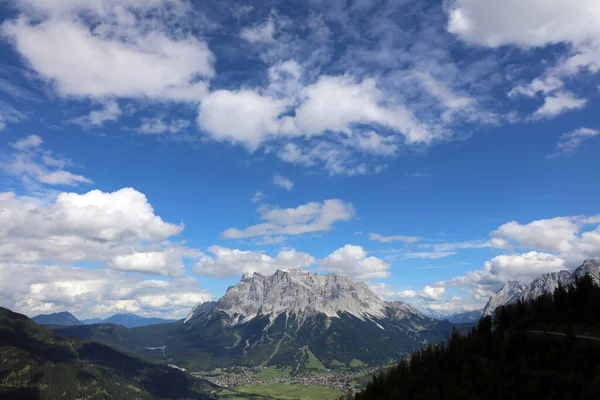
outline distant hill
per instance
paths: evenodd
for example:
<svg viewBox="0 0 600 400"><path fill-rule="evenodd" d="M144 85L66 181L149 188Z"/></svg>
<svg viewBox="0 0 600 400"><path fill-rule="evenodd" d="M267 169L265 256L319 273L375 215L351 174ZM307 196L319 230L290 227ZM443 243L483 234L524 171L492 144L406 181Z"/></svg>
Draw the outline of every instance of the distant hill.
<svg viewBox="0 0 600 400"><path fill-rule="evenodd" d="M376 366L392 362L429 343L436 343L446 338L452 330L453 324L427 317L409 304L401 302L385 302L374 294L365 284L337 274L322 275L293 269L286 271L278 271L272 275L247 274L218 301L199 304L190 313L184 323L180 322L127 329L121 326L109 324L56 328L61 334L98 341L153 361L171 362L190 369L204 371L236 365L247 366L287 366L296 374L321 372L327 368L335 369L369 365Z"/></svg>
<svg viewBox="0 0 600 400"><path fill-rule="evenodd" d="M487 316L479 320L478 325L466 334L455 331L447 342L437 345L432 345L411 355L410 360L404 359L397 366L374 377L364 390L353 396L349 394L343 399L366 400L403 400L426 399L430 400L521 399L561 399L596 400L600 391L600 371L598 367L600 358L600 287L595 275L575 276L568 291L562 286L558 287L551 293L543 293L532 299L502 306L495 311L495 317Z"/></svg>
<svg viewBox="0 0 600 400"><path fill-rule="evenodd" d="M115 350L102 344L63 337L52 332L34 322L25 316L0 307L0 378L0 398L5 399L114 399L211 399L209 393L219 388L203 380L196 379L177 369L145 362Z"/></svg>
<svg viewBox="0 0 600 400"><path fill-rule="evenodd" d="M451 322L454 323L470 323L477 322L481 318L482 314L482 309L471 311L466 312L454 314L446 318Z"/></svg>
<svg viewBox="0 0 600 400"><path fill-rule="evenodd" d="M41 314L36 316L31 319L41 325L51 325L74 326L78 326L84 324L70 313L65 311L51 314Z"/></svg>
<svg viewBox="0 0 600 400"><path fill-rule="evenodd" d="M175 322L176 320L172 319L154 318L148 318L139 316L135 314L129 313L122 314L116 314L112 316L105 319L97 318L87 319L82 321L83 324L88 325L93 324L108 323L121 325L130 328L159 324Z"/></svg>

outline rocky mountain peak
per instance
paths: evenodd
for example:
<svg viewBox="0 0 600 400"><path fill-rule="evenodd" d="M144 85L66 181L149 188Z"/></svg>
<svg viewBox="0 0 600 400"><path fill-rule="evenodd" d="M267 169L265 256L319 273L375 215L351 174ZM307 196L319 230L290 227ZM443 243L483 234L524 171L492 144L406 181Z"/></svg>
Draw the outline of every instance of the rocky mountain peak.
<svg viewBox="0 0 600 400"><path fill-rule="evenodd" d="M588 259L583 262L581 266L572 271L568 270L543 274L534 279L529 285L525 285L519 282L511 281L504 284L500 290L491 296L483 312L484 316L493 314L497 307L509 304L514 303L520 300L527 301L538 297L546 293L552 293L559 285L567 287L572 286L577 278L589 274L596 284L600 285L600 260L592 259Z"/></svg>
<svg viewBox="0 0 600 400"><path fill-rule="evenodd" d="M397 320L410 315L423 315L417 310L403 302L387 303L381 299L362 282L355 282L345 276L337 274L322 274L296 269L278 270L272 275L266 276L259 273L245 274L237 284L229 288L222 298L215 303L203 303L195 306L186 319L187 322L200 318L212 311L225 313L229 318L229 324L234 325L246 322L258 316L267 316L274 320L279 314L296 315L300 319L320 313L335 318L344 313L364 320L390 317L390 311Z"/></svg>

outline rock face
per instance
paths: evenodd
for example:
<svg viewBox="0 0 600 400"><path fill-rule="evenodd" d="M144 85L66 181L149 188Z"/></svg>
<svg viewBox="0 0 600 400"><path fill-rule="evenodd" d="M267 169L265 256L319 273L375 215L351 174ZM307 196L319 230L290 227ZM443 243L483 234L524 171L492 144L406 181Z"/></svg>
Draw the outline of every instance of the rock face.
<svg viewBox="0 0 600 400"><path fill-rule="evenodd" d="M365 321L388 316L398 319L414 316L423 317L421 313L413 307L403 302L388 303L379 298L363 282L355 282L347 277L337 274L321 275L296 269L286 271L278 270L271 277L257 273L244 275L238 284L229 288L225 294L219 301L202 303L195 306L186 319L186 323L199 319L211 312L222 312L229 317L228 324L232 326L245 323L257 317L267 317L274 321L279 315L293 315L300 321L315 315L322 314L328 317L337 318L342 314L351 315Z"/></svg>
<svg viewBox="0 0 600 400"><path fill-rule="evenodd" d="M81 322L69 312L63 311L65 312L61 312L50 314L41 314L36 316L31 319L41 325L53 325L74 326L83 325L83 323Z"/></svg>
<svg viewBox="0 0 600 400"><path fill-rule="evenodd" d="M566 270L558 272L550 273L541 275L533 280L529 285L525 285L519 282L513 281L505 283L499 291L491 296L483 311L484 316L492 315L497 307L514 303L520 300L527 301L538 297L546 293L551 293L560 285L567 287L573 285L576 279L585 275L589 274L596 284L600 285L600 260L589 259L584 261L582 265L573 271Z"/></svg>

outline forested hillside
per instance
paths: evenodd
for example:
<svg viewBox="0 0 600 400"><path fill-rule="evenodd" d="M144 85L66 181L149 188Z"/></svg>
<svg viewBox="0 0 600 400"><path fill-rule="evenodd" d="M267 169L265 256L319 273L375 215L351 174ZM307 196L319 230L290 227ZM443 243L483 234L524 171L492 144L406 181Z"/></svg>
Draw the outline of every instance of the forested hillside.
<svg viewBox="0 0 600 400"><path fill-rule="evenodd" d="M600 287L596 286L588 275L577 279L575 286L567 291L564 287L557 288L553 294L544 295L536 299L499 308L494 317L483 317L474 329L463 335L456 329L447 341L413 353L409 361L404 359L395 367L374 377L363 391L347 398L356 400L413 399L598 399L600 392Z"/></svg>
<svg viewBox="0 0 600 400"><path fill-rule="evenodd" d="M209 394L217 388L204 380L196 379L177 369L145 362L115 350L102 344L64 337L53 333L24 316L0 307L0 399L7 399L137 399L209 399Z"/></svg>

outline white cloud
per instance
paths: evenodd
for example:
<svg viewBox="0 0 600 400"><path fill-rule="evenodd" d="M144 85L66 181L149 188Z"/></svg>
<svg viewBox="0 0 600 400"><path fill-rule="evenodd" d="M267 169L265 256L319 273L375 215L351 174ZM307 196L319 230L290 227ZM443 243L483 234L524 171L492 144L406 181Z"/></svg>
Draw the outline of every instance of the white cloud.
<svg viewBox="0 0 600 400"><path fill-rule="evenodd" d="M536 78L527 85L520 85L515 87L508 93L509 97L516 97L520 95L530 97L535 97L538 93L547 94L555 91L561 89L564 85L563 81L553 76L543 78Z"/></svg>
<svg viewBox="0 0 600 400"><path fill-rule="evenodd" d="M130 188L110 193L106 193L96 190L84 194L62 193L55 198L39 199L28 197L19 197L12 193L0 193L0 243L0 262L18 262L27 263L47 261L61 263L84 262L104 262L111 268L161 275L181 276L184 272L182 257L196 259L202 255L189 249L162 243L183 230L183 226L166 223L157 215L143 194Z"/></svg>
<svg viewBox="0 0 600 400"><path fill-rule="evenodd" d="M443 258L457 254L457 252L453 251L425 251L421 252L410 252L404 253L404 256L408 258L414 258L435 259Z"/></svg>
<svg viewBox="0 0 600 400"><path fill-rule="evenodd" d="M252 198L251 201L255 203L255 202L259 202L263 200L266 196L261 192L259 191L258 190Z"/></svg>
<svg viewBox="0 0 600 400"><path fill-rule="evenodd" d="M226 90L217 90L209 94L202 102L199 109L198 122L200 129L207 131L213 139L223 141L230 141L234 143L240 143L254 150L271 134L275 134L280 131L282 122L279 117L287 107L287 101L276 99L267 95L263 95L251 90L230 91Z"/></svg>
<svg viewBox="0 0 600 400"><path fill-rule="evenodd" d="M493 258L485 263L484 269L489 271L491 275L524 281L530 280L544 273L555 272L565 269L565 263L563 259L551 254L532 251L524 254L501 255Z"/></svg>
<svg viewBox="0 0 600 400"><path fill-rule="evenodd" d="M441 300L442 297L446 289L442 287L438 287L426 286L423 289L422 294L426 299L435 300Z"/></svg>
<svg viewBox="0 0 600 400"><path fill-rule="evenodd" d="M585 141L600 134L600 131L595 129L587 128L582 127L561 135L560 139L556 146L555 152L549 155L548 157L554 157L566 154L570 154L577 150L581 145Z"/></svg>
<svg viewBox="0 0 600 400"><path fill-rule="evenodd" d="M573 94L566 92L559 92L545 97L544 104L535 111L532 116L534 119L551 118L556 116L566 111L580 109L586 105L587 101L588 100L575 97Z"/></svg>
<svg viewBox="0 0 600 400"><path fill-rule="evenodd" d="M367 252L361 246L347 245L335 251L319 262L319 269L333 274L333 272L348 276L354 279L362 280L381 279L388 278L391 274L388 270L390 266L382 260L372 256L367 258Z"/></svg>
<svg viewBox="0 0 600 400"><path fill-rule="evenodd" d="M75 186L80 183L91 183L92 181L84 176L75 174L64 170L65 166L70 164L70 160L58 158L50 151L42 149L43 139L37 135L30 135L10 145L17 151L5 158L0 160L0 169L9 175L15 176L20 178L23 184L30 188L36 189L39 184Z"/></svg>
<svg viewBox="0 0 600 400"><path fill-rule="evenodd" d="M354 218L355 212L352 205L337 199L330 199L322 202L312 202L293 208L280 208L265 206L259 208L260 218L263 222L259 224L250 226L244 229L230 228L223 232L222 237L229 239L236 239L254 237L264 237L282 235L300 235L308 233L329 231L336 222L343 221L347 221Z"/></svg>
<svg viewBox="0 0 600 400"><path fill-rule="evenodd" d="M37 135L30 135L16 142L11 144L11 147L21 151L26 151L39 148L43 143L43 141L41 137Z"/></svg>
<svg viewBox="0 0 600 400"><path fill-rule="evenodd" d="M170 121L165 122L162 118L142 118L141 125L137 128L135 130L140 133L145 134L150 134L150 135L167 133L170 134L176 134L186 129L190 125L190 121L182 119L178 119Z"/></svg>
<svg viewBox="0 0 600 400"><path fill-rule="evenodd" d="M205 43L196 37L180 32L175 37L163 23L186 14L184 3L175 1L157 0L142 2L129 0L123 5L108 0L92 1L43 2L30 0L20 4L22 13L18 18L4 22L0 32L12 42L19 53L41 77L51 82L61 96L89 97L99 99L110 97L150 98L160 100L199 101L207 92L206 80L214 75L213 56ZM84 24L91 19L95 22L91 27Z"/></svg>
<svg viewBox="0 0 600 400"><path fill-rule="evenodd" d="M270 18L264 23L253 27L248 27L241 30L240 36L245 40L251 43L270 42L274 41L275 25L272 17L268 17Z"/></svg>
<svg viewBox="0 0 600 400"><path fill-rule="evenodd" d="M315 259L307 253L298 252L294 250L281 250L274 258L260 252L250 251L245 251L217 246L212 246L207 250L214 255L211 257L206 256L194 265L194 272L201 275L225 277L240 276L245 273L250 273L257 272L266 275L273 274L277 269L306 268L314 263Z"/></svg>
<svg viewBox="0 0 600 400"><path fill-rule="evenodd" d="M389 156L395 155L399 149L398 137L394 135L387 136L383 136L374 131L369 131L365 133L354 132L347 140L343 140L345 144L352 146L364 152L376 155Z"/></svg>
<svg viewBox="0 0 600 400"><path fill-rule="evenodd" d="M555 252L567 252L571 251L573 247L573 243L576 239L576 234L580 228L579 222L574 217L560 217L556 218L534 221L524 225L514 221L504 224L491 234L495 237L515 242L517 246Z"/></svg>
<svg viewBox="0 0 600 400"><path fill-rule="evenodd" d="M287 190L290 191L293 189L294 183L290 179L285 177L278 174L275 174L273 178L273 183L278 186Z"/></svg>
<svg viewBox="0 0 600 400"><path fill-rule="evenodd" d="M176 318L184 317L197 302L210 300L212 296L199 286L194 278L181 278L168 281L160 280L144 280L138 275L133 275L117 271L55 266L50 266L0 262L0 302L4 307L33 316L39 313L49 313L68 310L80 318L95 316L106 316L120 312L132 312L145 316Z"/></svg>
<svg viewBox="0 0 600 400"><path fill-rule="evenodd" d="M600 4L594 0L561 0L549 1L527 0L505 0L501 1L485 0L456 0L451 2L448 9L449 15L448 30L467 41L492 47L510 44L535 47L558 43L570 43L577 44L600 38Z"/></svg>
<svg viewBox="0 0 600 400"><path fill-rule="evenodd" d="M182 263L182 253L174 249L167 249L162 251L156 251L134 252L130 254L124 254L115 256L110 262L110 266L114 269L119 270L137 272L153 275L184 276L184 266Z"/></svg>
<svg viewBox="0 0 600 400"><path fill-rule="evenodd" d="M302 94L303 102L296 110L295 123L299 130L309 136L323 134L328 131L350 133L352 124L362 124L375 123L394 130L400 132L408 143L429 143L435 138L424 125L418 122L412 113L401 105L386 104L383 93L378 89L375 80L369 78L359 81L355 78L350 76L321 76L316 82L304 88Z"/></svg>
<svg viewBox="0 0 600 400"><path fill-rule="evenodd" d="M115 101L110 101L103 104L103 109L99 110L95 110L91 111L88 115L75 118L70 121L71 122L79 125L85 128L95 127L102 126L104 122L111 121L115 121L121 116L122 112L117 102Z"/></svg>
<svg viewBox="0 0 600 400"><path fill-rule="evenodd" d="M394 235L390 236L386 236L376 233L369 233L369 239L378 241L384 243L388 243L398 241L409 243L415 243L420 239L414 236Z"/></svg>
<svg viewBox="0 0 600 400"><path fill-rule="evenodd" d="M368 285L370 289L381 298L387 301L402 300L406 300L410 301L418 296L418 294L416 291L408 289L401 290L397 289L390 285L386 283L375 283Z"/></svg>

